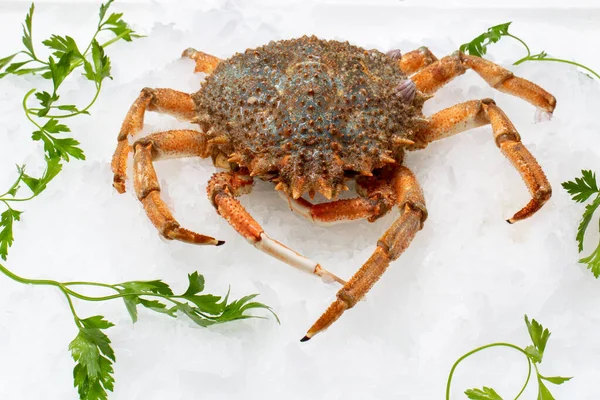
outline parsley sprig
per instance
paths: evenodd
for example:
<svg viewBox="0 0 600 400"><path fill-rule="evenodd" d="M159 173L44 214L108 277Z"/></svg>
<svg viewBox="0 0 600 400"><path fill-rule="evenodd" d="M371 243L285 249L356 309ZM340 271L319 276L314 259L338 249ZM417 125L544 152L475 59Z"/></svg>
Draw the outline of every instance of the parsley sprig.
<svg viewBox="0 0 600 400"><path fill-rule="evenodd" d="M100 6L99 19L95 33L82 52L73 37L53 35L41 43L52 52L47 61L40 59L37 54L33 42L33 18L35 7L33 3L26 16L23 31L22 41L24 49L0 60L0 79L8 75L40 74L43 78L51 81L51 90L42 90L32 89L25 94L22 103L27 119L36 127L31 136L33 140L42 142L45 155L46 168L41 177L35 178L25 172L25 165L17 166L17 177L9 189L0 196L0 203L7 209L0 214L0 258L7 260L8 250L13 242L13 224L20 219L22 211L13 208L14 204L32 199L41 193L47 185L62 169L62 162L68 162L72 158L84 160L85 156L79 142L73 138L63 136L71 132L70 128L64 123L65 119L84 114L89 114L89 110L97 100L104 80L110 77L110 61L103 48L120 40L129 41L139 37L122 18L122 13L106 14L114 0L109 0ZM58 91L67 78L83 65L83 76L95 86L95 93L91 100L82 106L62 102ZM113 37L102 44L96 40L107 33ZM28 187L31 193L24 196L18 196L23 185ZM36 105L31 105L34 98L38 101Z"/></svg>
<svg viewBox="0 0 600 400"><path fill-rule="evenodd" d="M529 47L523 40L509 32L509 27L512 22L508 22L488 28L488 31L478 36L471 41L460 46L460 50L471 55L482 57L487 53L488 46L499 41L503 37L509 37L521 43L525 48L527 55L514 62L513 65L518 65L526 61L543 61L567 63L581 68L593 74L596 78L600 79L600 75L589 67L573 61L557 58L549 57L545 50L533 55Z"/></svg>
<svg viewBox="0 0 600 400"><path fill-rule="evenodd" d="M184 315L197 325L204 327L236 320L261 317L246 313L254 309L266 310L279 320L271 308L253 300L258 294L249 295L233 301L229 301L229 292L223 297L200 293L204 291L205 283L204 277L197 272L188 275L188 287L182 294L176 295L167 283L161 280L145 281L132 281L115 284L108 284L93 282L60 282L52 280L27 279L17 275L0 265L0 271L15 281L25 284L53 286L57 288L65 295L79 333L69 346L72 356L76 363L73 373L75 385L78 389L80 398L86 400L107 399L107 391L113 391L114 382L112 366L116 359L108 337L103 331L115 325L100 315L84 318L79 318L74 306L73 299L95 302L122 299L134 323L138 320L138 304L149 310L175 318L179 315ZM114 294L94 297L85 295L73 287L96 287L112 291Z"/></svg>
<svg viewBox="0 0 600 400"><path fill-rule="evenodd" d="M20 219L23 212L15 208L17 204L31 200L42 193L50 182L60 173L64 162L69 162L72 158L84 160L85 156L77 140L63 135L71 131L64 123L64 119L87 114L98 98L104 80L110 77L111 63L104 50L107 46L120 40L130 41L139 37L123 20L120 13L106 14L113 0L109 0L100 6L99 19L96 31L85 50L81 51L75 40L69 36L53 35L42 43L53 52L47 61L41 60L35 50L32 37L32 20L35 7L32 3L25 20L22 41L25 49L0 60L0 79L8 75L40 74L45 79L51 81L51 89L40 91L32 89L24 97L22 103L27 118L36 128L32 135L32 139L43 143L46 166L44 173L36 178L26 172L25 165L17 166L17 176L13 184L0 197L0 204L6 208L0 215L0 257L6 261L9 248L14 242L13 226ZM184 315L196 324L203 327L235 320L261 317L248 314L250 310L260 309L269 311L279 321L271 308L254 300L256 293L236 300L229 300L229 291L224 297L207 294L202 294L205 284L203 276L197 272L188 275L188 288L181 294L176 295L166 283L160 280L148 281L134 281L112 284L93 282L60 282L52 280L28 279L17 275L0 264L0 273L22 284L54 286L65 296L78 331L77 335L68 347L76 364L73 372L74 382L81 400L106 400L115 383L113 365L116 359L110 340L104 331L115 326L101 315L82 318L77 314L74 303L75 299L94 302L122 299L134 323L138 320L138 306L172 317ZM95 94L87 104L80 106L61 102L59 90L64 81L82 66L84 78L95 85ZM80 291L87 287L103 288L111 293L104 296L88 296ZM104 32L115 36L100 45L98 38ZM35 96L38 104L30 107ZM19 57L25 61L12 62ZM26 186L28 191L23 195Z"/></svg>
<svg viewBox="0 0 600 400"><path fill-rule="evenodd" d="M494 347L506 347L517 351L525 355L528 363L528 373L524 384L514 399L517 400L524 392L531 380L532 372L532 366L535 371L538 388L537 400L555 400L548 388L546 382L556 385L560 385L572 379L572 377L547 377L540 374L538 365L541 364L548 340L551 334L549 330L545 328L534 319L530 321L526 314L525 321L532 344L524 348L508 343L498 342L479 347L463 355L456 361L452 367L448 378L446 390L446 400L450 400L450 394L451 382L455 371L458 365L468 357L486 349ZM475 388L466 390L465 393L469 399L476 400L504 400L494 389L488 387L484 387L481 389Z"/></svg>
<svg viewBox="0 0 600 400"><path fill-rule="evenodd" d="M594 195L592 202L587 204L577 231L576 240L578 243L578 249L580 253L583 251L585 233L592 219L595 212L600 206L600 190L598 186L595 174L590 170L582 170L582 177L575 178L575 180L562 183L563 188L571 195L573 200L580 203L584 203ZM593 273L596 278L600 278L600 242L597 248L587 257L581 258L578 262L587 264L588 269Z"/></svg>

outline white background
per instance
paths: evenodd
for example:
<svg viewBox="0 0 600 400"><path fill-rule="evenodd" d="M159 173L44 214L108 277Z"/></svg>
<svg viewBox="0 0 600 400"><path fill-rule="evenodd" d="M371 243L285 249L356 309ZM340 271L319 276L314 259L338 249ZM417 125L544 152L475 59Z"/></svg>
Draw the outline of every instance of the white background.
<svg viewBox="0 0 600 400"><path fill-rule="evenodd" d="M206 277L208 293L223 294L231 284L233 296L256 293L280 315L281 326L270 320L248 320L202 330L182 318L176 321L143 311L134 327L120 301L100 304L75 303L81 316L101 314L118 325L108 331L117 354L116 389L110 399L443 399L447 375L454 360L474 347L496 341L529 344L522 314L536 318L553 331L541 370L546 375L576 376L574 380L552 391L558 399L598 399L600 304L599 284L578 260L574 234L582 211L559 186L577 175L582 168L600 170L600 87L571 66L546 63L509 64L524 54L518 43L506 39L491 49L489 57L554 94L559 102L552 122L533 124L534 107L493 90L472 72L454 81L425 106L426 115L468 99L493 97L513 120L525 142L545 170L554 189L554 197L533 219L510 226L503 221L528 201L528 193L516 173L495 146L488 126L445 140L409 156L407 162L423 185L431 216L409 250L394 264L365 300L343 316L329 331L302 345L298 340L332 300L337 288L296 271L258 252L244 241L214 211L205 196L206 182L214 171L208 160L177 160L161 162L156 168L164 188L163 194L184 226L227 241L220 249L161 242L132 192L118 196L111 187L110 160L122 118L142 87L169 87L188 92L198 90L202 76L192 74L193 62L178 59L182 50L191 46L221 57L278 39L310 34L386 51L395 47L407 51L424 44L440 57L494 25L513 20L512 32L526 40L534 52L546 50L550 55L576 60L599 70L600 10L596 1L425 1L332 1L326 2L168 1L137 1L113 5L135 28L149 37L132 43L120 43L109 48L114 80L107 82L91 116L68 122L87 155L87 162L72 161L41 197L23 205L23 220L15 226L15 242L5 266L26 277L110 282L163 278L177 290L185 289L186 274L198 269ZM54 288L27 287L0 277L0 399L76 399L71 373L73 365L66 347L77 333L64 299ZM362 222L328 228L314 226L290 212L269 185L258 182L253 193L241 200L269 234L347 278L367 259L379 237L396 215L391 215L373 224ZM0 187L8 187L14 179L14 164L26 162L32 173L40 171L41 148L30 140L32 127L25 119L19 102L31 87L45 88L46 82L36 77L6 77L0 83ZM505 350L490 350L459 367L451 398L460 399L466 387L494 386L504 398L514 398L526 373L526 364L521 355ZM37 44L52 33L68 34L84 42L95 24L98 4L40 1L34 19L34 40ZM20 26L28 7L28 2L0 2L0 57L20 50ZM94 92L84 80L78 77L63 88L63 98L84 103ZM145 132L188 126L170 118L149 115ZM597 243L597 235L590 238L586 252ZM535 389L522 398L535 399Z"/></svg>

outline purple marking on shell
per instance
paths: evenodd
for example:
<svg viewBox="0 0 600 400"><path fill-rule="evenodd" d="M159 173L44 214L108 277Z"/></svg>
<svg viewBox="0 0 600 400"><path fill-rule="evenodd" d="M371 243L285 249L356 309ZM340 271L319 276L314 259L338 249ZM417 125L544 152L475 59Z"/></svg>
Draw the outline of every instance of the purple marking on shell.
<svg viewBox="0 0 600 400"><path fill-rule="evenodd" d="M387 52L386 55L391 59L395 61L400 59L402 56L402 54L400 50L399 49L395 49Z"/></svg>
<svg viewBox="0 0 600 400"><path fill-rule="evenodd" d="M404 79L406 80L402 80L394 90L395 90L397 96L400 97L401 101L405 103L410 103L414 100L416 92L416 86L413 81L409 79Z"/></svg>

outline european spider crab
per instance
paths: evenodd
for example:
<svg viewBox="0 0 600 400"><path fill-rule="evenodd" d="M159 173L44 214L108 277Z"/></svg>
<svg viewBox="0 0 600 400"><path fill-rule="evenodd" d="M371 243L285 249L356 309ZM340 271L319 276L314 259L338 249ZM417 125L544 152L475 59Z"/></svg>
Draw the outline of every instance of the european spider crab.
<svg viewBox="0 0 600 400"><path fill-rule="evenodd" d="M114 187L123 194L128 154L133 150L134 189L150 220L164 237L194 244L220 245L225 242L182 228L162 200L153 162L165 157L211 157L215 166L227 169L212 176L207 187L208 197L218 212L237 231L258 249L294 267L342 284L335 300L301 340L306 341L329 326L366 294L387 268L408 246L425 221L427 212L421 188L412 173L402 162L405 151L424 148L431 142L490 123L496 144L521 175L532 196L531 201L507 221L512 223L534 215L551 196L551 187L536 160L521 142L518 132L503 111L490 99L468 101L443 110L427 118L422 113L423 103L449 81L471 68L495 89L520 97L547 113L553 113L556 102L553 96L538 86L487 60L457 52L438 60L426 47L403 54L398 50L383 53L336 41L327 41L307 36L298 39L277 41L224 60L190 48L182 54L196 61L195 71L209 74L199 91L191 95L169 89L143 89L124 120L113 159ZM235 197L251 192L254 177L274 183L291 208L312 221L325 223L366 218L372 222L397 206L401 214L379 240L373 254L347 282L267 235ZM151 134L130 145L128 138L141 131L146 110L166 113L199 125L200 130L173 130ZM336 200L348 180L355 180L359 196L351 199ZM302 197L306 191L312 199L317 191L330 201L315 205Z"/></svg>

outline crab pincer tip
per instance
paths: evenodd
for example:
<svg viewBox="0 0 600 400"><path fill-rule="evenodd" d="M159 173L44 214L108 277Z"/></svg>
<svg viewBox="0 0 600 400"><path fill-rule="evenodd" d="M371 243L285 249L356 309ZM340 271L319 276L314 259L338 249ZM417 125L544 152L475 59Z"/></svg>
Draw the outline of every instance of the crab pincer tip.
<svg viewBox="0 0 600 400"><path fill-rule="evenodd" d="M303 337L300 341L301 342L305 342L311 339L311 337L307 335Z"/></svg>
<svg viewBox="0 0 600 400"><path fill-rule="evenodd" d="M224 244L226 242L222 240L218 240L216 244L214 245L216 246L220 246Z"/></svg>
<svg viewBox="0 0 600 400"><path fill-rule="evenodd" d="M506 222L512 225L512 223L513 225L515 221L511 218L512 219L507 219Z"/></svg>

